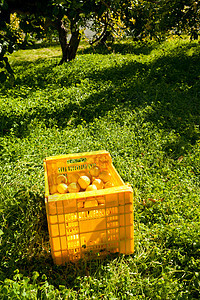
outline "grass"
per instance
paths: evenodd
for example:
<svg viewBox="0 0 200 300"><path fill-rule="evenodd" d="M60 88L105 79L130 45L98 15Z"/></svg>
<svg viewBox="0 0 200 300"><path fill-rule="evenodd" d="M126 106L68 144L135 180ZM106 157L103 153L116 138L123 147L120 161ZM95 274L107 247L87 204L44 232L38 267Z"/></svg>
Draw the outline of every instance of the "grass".
<svg viewBox="0 0 200 300"><path fill-rule="evenodd" d="M10 86L8 82L0 89L0 184L1 188L0 201L1 218L0 237L0 279L1 283L0 294L2 299L198 299L200 287L199 283L200 261L199 207L200 143L199 125L200 121L200 47L198 43L184 39L171 39L159 44L155 42L137 43L122 41L107 48L99 47L84 47L80 49L76 58L73 62L59 66L60 49L56 47L20 51L16 52L9 58L15 73L15 86ZM134 192L135 244L135 254L128 257L120 256L109 257L103 261L81 262L64 266L55 266L51 260L44 200L44 180L43 159L48 156L59 154L99 150L104 148L110 152L115 166L123 179L132 185Z"/></svg>

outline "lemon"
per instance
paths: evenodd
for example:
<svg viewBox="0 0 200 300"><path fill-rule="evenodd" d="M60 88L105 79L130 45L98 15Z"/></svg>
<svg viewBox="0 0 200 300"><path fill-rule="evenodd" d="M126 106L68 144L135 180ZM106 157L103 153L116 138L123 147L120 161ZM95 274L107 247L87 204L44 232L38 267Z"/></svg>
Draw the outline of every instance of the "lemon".
<svg viewBox="0 0 200 300"><path fill-rule="evenodd" d="M68 182L71 183L72 183L76 182L77 184L79 177L80 177L78 173L68 173L67 178L68 176Z"/></svg>
<svg viewBox="0 0 200 300"><path fill-rule="evenodd" d="M57 189L58 193L63 194L68 192L68 187L65 183L61 183L57 185Z"/></svg>
<svg viewBox="0 0 200 300"><path fill-rule="evenodd" d="M114 187L114 185L111 181L108 181L104 184L104 188L107 188Z"/></svg>
<svg viewBox="0 0 200 300"><path fill-rule="evenodd" d="M97 186L94 184L89 185L86 189L86 191L92 191L97 190Z"/></svg>
<svg viewBox="0 0 200 300"><path fill-rule="evenodd" d="M81 188L85 190L89 185L90 183L90 178L86 176L81 176L78 180L78 184L79 184Z"/></svg>
<svg viewBox="0 0 200 300"><path fill-rule="evenodd" d="M98 177L100 173L100 168L97 166L95 166L90 169L90 174L94 177Z"/></svg>
<svg viewBox="0 0 200 300"><path fill-rule="evenodd" d="M82 176L87 176L90 180L90 184L92 181L92 176L89 172L85 171L81 171L79 174L80 178Z"/></svg>
<svg viewBox="0 0 200 300"><path fill-rule="evenodd" d="M100 190L98 189L103 189L104 187L103 181L100 179L97 178L93 180L92 184L96 185L97 189Z"/></svg>
<svg viewBox="0 0 200 300"><path fill-rule="evenodd" d="M78 183L77 182L73 182L69 184L68 189L69 193L75 193L80 191L80 187Z"/></svg>
<svg viewBox="0 0 200 300"><path fill-rule="evenodd" d="M111 174L107 171L103 171L99 174L98 178L100 178L104 183L109 181L111 178Z"/></svg>
<svg viewBox="0 0 200 300"><path fill-rule="evenodd" d="M61 183L67 183L67 178L63 175L58 175L56 179L56 181L57 185Z"/></svg>

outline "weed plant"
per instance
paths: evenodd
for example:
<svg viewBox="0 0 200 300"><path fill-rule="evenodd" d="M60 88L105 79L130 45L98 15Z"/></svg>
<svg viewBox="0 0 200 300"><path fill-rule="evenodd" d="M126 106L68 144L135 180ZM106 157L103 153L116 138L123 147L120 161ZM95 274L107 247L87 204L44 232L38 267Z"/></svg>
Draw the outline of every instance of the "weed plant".
<svg viewBox="0 0 200 300"><path fill-rule="evenodd" d="M136 43L124 41L105 47L86 47L81 49L74 61L60 66L59 62L60 50L56 47L14 52L10 59L15 75L15 83L11 86L8 81L0 90L0 256L0 299L200 299L200 222L199 218L200 192L199 180L200 170L200 137L199 133L200 113L200 45L193 41L172 38L160 44L156 42ZM114 255L102 261L81 261L63 266L54 265L51 258L44 200L44 181L43 158L54 155L99 150L103 149L109 151L115 166L124 181L132 185L134 192L134 206L135 254L127 257Z"/></svg>

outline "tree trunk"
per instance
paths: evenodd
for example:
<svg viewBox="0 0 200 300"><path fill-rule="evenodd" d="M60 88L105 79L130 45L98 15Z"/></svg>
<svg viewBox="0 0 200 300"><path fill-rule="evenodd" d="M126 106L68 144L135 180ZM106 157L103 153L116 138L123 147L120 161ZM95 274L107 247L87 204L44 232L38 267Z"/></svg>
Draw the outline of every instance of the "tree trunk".
<svg viewBox="0 0 200 300"><path fill-rule="evenodd" d="M73 60L76 56L77 51L79 44L81 36L78 28L76 28L75 24L71 24L71 37L69 43L67 41L67 31L62 21L60 21L59 24L58 28L59 36L59 40L61 45L62 53L62 58L60 62L60 64Z"/></svg>

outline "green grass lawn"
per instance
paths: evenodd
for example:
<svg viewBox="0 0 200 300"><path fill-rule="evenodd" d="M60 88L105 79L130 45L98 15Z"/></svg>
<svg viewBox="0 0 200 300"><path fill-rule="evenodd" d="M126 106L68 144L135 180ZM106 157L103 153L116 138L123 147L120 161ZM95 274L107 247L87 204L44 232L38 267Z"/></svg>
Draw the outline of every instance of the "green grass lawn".
<svg viewBox="0 0 200 300"><path fill-rule="evenodd" d="M9 58L15 73L15 84L6 83L0 90L0 246L0 299L155 299L200 299L200 214L199 210L200 198L200 67L200 43L183 39L171 39L162 43L153 42L139 43L124 41L112 45L108 48L98 47L82 47L74 61L63 65L58 65L61 53L58 47L23 50L16 52ZM50 251L44 199L44 179L43 160L46 156L99 150L104 149L110 152L114 165L124 181L131 184L134 190L135 254L127 257L114 255L102 261L95 261L72 263L65 266L57 266L53 264Z"/></svg>

